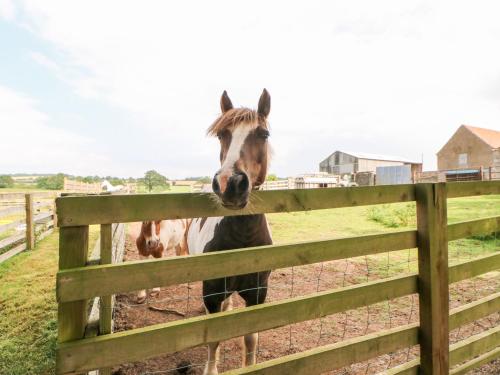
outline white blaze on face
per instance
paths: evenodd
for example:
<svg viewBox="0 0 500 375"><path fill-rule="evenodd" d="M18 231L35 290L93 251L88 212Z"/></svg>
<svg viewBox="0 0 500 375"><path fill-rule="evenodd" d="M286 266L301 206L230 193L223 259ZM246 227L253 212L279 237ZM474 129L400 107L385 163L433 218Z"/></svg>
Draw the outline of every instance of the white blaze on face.
<svg viewBox="0 0 500 375"><path fill-rule="evenodd" d="M218 181L222 194L226 190L227 184L228 179L233 175L234 171L234 166L236 162L240 159L241 150L244 144L247 137L252 130L257 127L257 124L242 124L234 129L232 133L231 143L227 152L220 171L218 175Z"/></svg>
<svg viewBox="0 0 500 375"><path fill-rule="evenodd" d="M154 221L152 221L150 225L150 230L151 236L144 235L144 237L146 241L151 241L149 240L157 241L158 239L158 238L156 234L156 226Z"/></svg>

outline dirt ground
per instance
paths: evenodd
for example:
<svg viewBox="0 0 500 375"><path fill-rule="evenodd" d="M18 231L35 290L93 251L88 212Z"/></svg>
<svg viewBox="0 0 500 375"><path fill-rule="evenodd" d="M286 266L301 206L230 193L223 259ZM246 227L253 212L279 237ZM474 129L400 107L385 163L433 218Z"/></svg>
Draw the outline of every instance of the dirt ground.
<svg viewBox="0 0 500 375"><path fill-rule="evenodd" d="M418 297L413 295L326 317L272 330L260 332L257 359L261 362L289 354L414 322L418 321ZM267 302L274 301L359 283L392 275L370 265L369 257L361 259L336 261L273 271L270 278ZM149 304L136 304L136 292L118 295L115 310L115 331L122 331L204 314L200 282L161 288L160 295L149 297ZM199 347L173 354L160 356L141 362L129 363L113 369L115 374L125 375L168 374L201 374L206 360L206 347ZM500 275L496 274L451 285L451 309L500 290ZM418 356L418 346L382 356L344 368L329 372L327 374L374 374L412 359ZM226 341L221 344L219 372L240 367L242 342L239 338ZM500 312L451 332L451 344L500 324ZM125 261L139 259L134 240L140 227L134 224L129 226L126 244ZM475 370L470 374L500 374L500 361L496 361ZM243 307L242 301L237 295L234 299L234 308ZM411 258L409 253L408 262L417 262ZM168 309L173 311L166 312L159 309Z"/></svg>

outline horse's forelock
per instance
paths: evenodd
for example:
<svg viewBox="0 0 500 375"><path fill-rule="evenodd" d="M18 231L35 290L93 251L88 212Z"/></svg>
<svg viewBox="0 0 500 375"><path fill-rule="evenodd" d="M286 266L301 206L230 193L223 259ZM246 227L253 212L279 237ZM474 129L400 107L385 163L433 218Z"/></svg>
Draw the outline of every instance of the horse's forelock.
<svg viewBox="0 0 500 375"><path fill-rule="evenodd" d="M247 123L258 123L258 125L267 129L268 127L268 123L266 119L262 116L257 113L257 111L247 108L243 107L241 108L237 108L231 109L221 114L207 130L207 134L211 136L216 136L220 132L224 130L231 130L240 124Z"/></svg>

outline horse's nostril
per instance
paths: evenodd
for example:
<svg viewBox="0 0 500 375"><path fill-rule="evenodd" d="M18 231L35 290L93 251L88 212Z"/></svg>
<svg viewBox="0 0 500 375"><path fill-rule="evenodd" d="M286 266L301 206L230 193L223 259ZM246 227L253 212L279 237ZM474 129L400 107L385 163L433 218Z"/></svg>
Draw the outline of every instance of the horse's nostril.
<svg viewBox="0 0 500 375"><path fill-rule="evenodd" d="M248 178L246 174L239 174L237 178L237 187L238 191L245 191L247 190L249 186L249 182Z"/></svg>
<svg viewBox="0 0 500 375"><path fill-rule="evenodd" d="M217 194L220 193L220 186L218 182L217 175L216 173L212 181L212 188L213 192Z"/></svg>

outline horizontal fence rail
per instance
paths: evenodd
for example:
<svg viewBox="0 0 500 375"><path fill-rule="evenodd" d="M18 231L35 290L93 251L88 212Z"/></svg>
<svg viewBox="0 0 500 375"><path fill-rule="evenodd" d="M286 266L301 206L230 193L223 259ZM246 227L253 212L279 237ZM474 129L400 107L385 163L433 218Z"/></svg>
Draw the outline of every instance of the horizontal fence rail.
<svg viewBox="0 0 500 375"><path fill-rule="evenodd" d="M134 261L123 264L90 266L60 271L57 276L57 297L60 303L94 297L103 294L112 294L160 286L164 287L177 284L262 271L273 269L302 265L399 250L416 248L416 230L407 230L398 232L283 245L277 245L216 252L185 257L143 261ZM489 233L500 229L500 217L493 217L450 224L449 240L455 240L466 236ZM489 257L480 263L488 267ZM106 283L111 278L114 283Z"/></svg>
<svg viewBox="0 0 500 375"><path fill-rule="evenodd" d="M412 248L416 247L416 231L409 230L398 232L292 244L267 246L225 251L182 257L142 261L133 261L123 264L91 266L71 269L59 272L57 278L57 299L65 302L93 297L102 294L111 294L160 286L167 286L191 282L294 266L304 265L326 261ZM112 278L113 283L105 282Z"/></svg>
<svg viewBox="0 0 500 375"><path fill-rule="evenodd" d="M250 203L244 210L234 210L226 209L216 203L212 193L187 194L152 194L64 197L59 198L57 202L59 226L73 226L93 224L105 224L115 222L130 222L152 220L218 216L228 216L280 212L307 211L312 210L377 204L414 201L415 197L414 185L388 185L380 186L341 188L321 189L301 189L274 191L256 191L252 193Z"/></svg>

